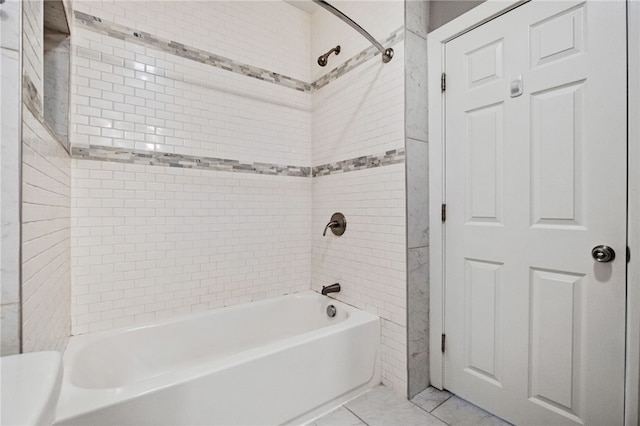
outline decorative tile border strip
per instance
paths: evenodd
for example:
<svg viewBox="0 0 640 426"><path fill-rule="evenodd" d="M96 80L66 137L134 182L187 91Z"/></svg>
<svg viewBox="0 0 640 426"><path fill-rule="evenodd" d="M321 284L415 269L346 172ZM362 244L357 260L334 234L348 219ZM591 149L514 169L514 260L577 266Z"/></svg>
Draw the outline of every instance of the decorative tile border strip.
<svg viewBox="0 0 640 426"><path fill-rule="evenodd" d="M381 53L373 46L368 47L339 66L333 69L311 84L298 79L246 64L218 55L173 41L156 37L148 33L136 30L126 26L105 21L98 17L75 10L74 13L77 23L84 25L89 30L111 37L149 47L171 54L208 65L221 69L307 93L311 93L323 87ZM391 47L404 39L404 25L396 30L380 44Z"/></svg>
<svg viewBox="0 0 640 426"><path fill-rule="evenodd" d="M405 149L398 149L388 151L383 155L369 155L322 165L311 168L307 167L271 164L267 163L242 163L237 160L208 157L200 157L177 154L99 146L89 147L72 147L72 157L78 159L170 167L218 171L260 174L278 176L311 177L323 176L380 167L394 164L405 163Z"/></svg>
<svg viewBox="0 0 640 426"><path fill-rule="evenodd" d="M22 79L23 97L23 101L26 107L37 117L42 116L42 110L41 106L42 102L37 90L35 86L31 80L27 75L23 75Z"/></svg>
<svg viewBox="0 0 640 426"><path fill-rule="evenodd" d="M260 163L242 163L237 160L208 157L200 157L178 154L126 149L98 146L89 147L72 147L72 158L145 165L151 165L168 167L185 168L218 171L248 173L281 176L310 177L310 167L306 167Z"/></svg>
<svg viewBox="0 0 640 426"><path fill-rule="evenodd" d="M325 176L335 174L380 167L400 163L404 163L405 159L405 148L388 151L383 155L381 156L370 155L318 166L312 168L312 177Z"/></svg>

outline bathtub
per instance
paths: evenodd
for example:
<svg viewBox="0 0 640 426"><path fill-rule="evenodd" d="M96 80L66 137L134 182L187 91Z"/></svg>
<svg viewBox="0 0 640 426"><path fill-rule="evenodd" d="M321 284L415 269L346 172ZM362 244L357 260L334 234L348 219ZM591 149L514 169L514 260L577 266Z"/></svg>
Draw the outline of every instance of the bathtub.
<svg viewBox="0 0 640 426"><path fill-rule="evenodd" d="M303 424L380 382L380 328L379 317L310 291L215 310L137 327L72 337L64 356L64 374L55 425L249 425ZM332 319L325 312L330 303L338 309Z"/></svg>

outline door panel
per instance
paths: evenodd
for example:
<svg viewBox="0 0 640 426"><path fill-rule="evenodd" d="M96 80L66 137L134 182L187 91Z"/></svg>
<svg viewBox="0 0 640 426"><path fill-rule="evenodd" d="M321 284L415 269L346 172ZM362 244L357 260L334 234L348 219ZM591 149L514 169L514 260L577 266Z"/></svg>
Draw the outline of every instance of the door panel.
<svg viewBox="0 0 640 426"><path fill-rule="evenodd" d="M529 386L529 394L531 401L549 409L555 409L572 417L580 418L580 394L581 388L578 382L581 377L581 355L582 304L582 292L584 276L553 271L531 269L530 300Z"/></svg>
<svg viewBox="0 0 640 426"><path fill-rule="evenodd" d="M584 52L584 33L585 29L584 18L585 20L584 10L585 4L581 4L543 20L535 24L531 25L530 49L531 55L531 68L545 65L551 62L560 60L569 56Z"/></svg>
<svg viewBox="0 0 640 426"><path fill-rule="evenodd" d="M503 47L502 38L485 46L481 46L475 50L468 53L465 58L468 80L468 88L475 88L488 83L502 79L503 75Z"/></svg>
<svg viewBox="0 0 640 426"><path fill-rule="evenodd" d="M501 367L500 356L502 351L500 338L501 319L500 311L502 287L502 264L466 259L465 284L465 294L467 319L465 331L466 351L465 369L470 373L495 385L500 386Z"/></svg>
<svg viewBox="0 0 640 426"><path fill-rule="evenodd" d="M469 153L467 169L468 170L466 186L468 190L466 205L468 209L468 223L484 223L499 224L502 210L502 170L500 166L502 162L502 143L503 139L502 130L504 126L503 119L503 103L480 107L467 113L468 145L467 149Z"/></svg>
<svg viewBox="0 0 640 426"><path fill-rule="evenodd" d="M444 387L516 424L622 424L623 418L624 367L626 159L625 2L559 2L531 1L447 43L444 56L447 79L445 124L447 221L445 225L445 330L447 337L444 376ZM618 256L612 263L596 263L590 250L601 243L616 249ZM520 78L524 93L511 98L510 83Z"/></svg>
<svg viewBox="0 0 640 426"><path fill-rule="evenodd" d="M532 175L532 226L582 226L582 218L584 211L582 192L584 183L581 157L584 153L582 147L584 131L584 80L532 94L531 95L531 153Z"/></svg>

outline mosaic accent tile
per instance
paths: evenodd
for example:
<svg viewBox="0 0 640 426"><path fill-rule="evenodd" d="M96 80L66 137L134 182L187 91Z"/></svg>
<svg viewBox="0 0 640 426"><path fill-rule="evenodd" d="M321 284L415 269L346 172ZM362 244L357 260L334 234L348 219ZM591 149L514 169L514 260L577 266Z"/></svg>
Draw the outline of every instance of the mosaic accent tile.
<svg viewBox="0 0 640 426"><path fill-rule="evenodd" d="M235 172L282 176L309 177L311 169L307 167L261 163L242 163L237 160L208 157L199 157L177 154L115 148L98 146L88 147L72 147L72 158L135 164L197 169L217 171Z"/></svg>
<svg viewBox="0 0 640 426"><path fill-rule="evenodd" d="M394 150L388 151L383 155L378 156L374 155L364 156L352 159L344 160L339 162L326 164L314 167L313 166L312 173L313 177L329 175L367 169L405 162L405 149L396 149Z"/></svg>
<svg viewBox="0 0 640 426"><path fill-rule="evenodd" d="M23 101L29 110L37 117L42 116L42 102L39 94L35 86L31 80L27 75L23 75L22 81L23 93Z"/></svg>
<svg viewBox="0 0 640 426"><path fill-rule="evenodd" d="M379 156L371 155L318 166L313 168L300 166L283 165L264 163L242 163L238 160L209 157L200 157L178 154L97 146L89 147L73 147L71 154L73 158L102 161L170 167L186 168L219 171L249 173L279 176L310 177L323 176L385 166L405 162L405 149L396 149Z"/></svg>
<svg viewBox="0 0 640 426"><path fill-rule="evenodd" d="M381 53L372 45L321 77L313 83L308 83L298 79L246 64L212 53L185 45L181 43L160 38L145 32L140 31L121 25L105 21L98 17L86 14L76 10L74 14L77 23L94 32L159 50L160 51L212 66L221 69L307 93L311 93L323 87ZM404 27L400 27L380 43L387 47L391 47L404 39Z"/></svg>

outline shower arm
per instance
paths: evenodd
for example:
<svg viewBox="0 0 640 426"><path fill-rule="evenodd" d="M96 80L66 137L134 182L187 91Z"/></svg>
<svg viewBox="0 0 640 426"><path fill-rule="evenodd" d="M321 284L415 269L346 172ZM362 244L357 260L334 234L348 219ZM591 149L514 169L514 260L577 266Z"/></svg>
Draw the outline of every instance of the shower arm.
<svg viewBox="0 0 640 426"><path fill-rule="evenodd" d="M385 48L374 38L370 34L354 21L332 5L323 0L311 0L349 25L369 41L379 50L382 55L382 59L384 63L388 63L392 59L394 52L392 48Z"/></svg>

